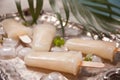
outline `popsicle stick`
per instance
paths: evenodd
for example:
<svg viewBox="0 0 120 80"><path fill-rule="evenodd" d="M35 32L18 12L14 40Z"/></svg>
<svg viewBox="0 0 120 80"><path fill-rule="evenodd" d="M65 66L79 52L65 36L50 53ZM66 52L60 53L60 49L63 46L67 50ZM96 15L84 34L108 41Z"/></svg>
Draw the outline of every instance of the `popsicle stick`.
<svg viewBox="0 0 120 80"><path fill-rule="evenodd" d="M92 67L101 68L105 66L105 64L104 63L96 62L84 61L82 62L82 66L88 67Z"/></svg>
<svg viewBox="0 0 120 80"><path fill-rule="evenodd" d="M32 42L31 38L27 35L21 35L23 36L19 36L19 38L22 42L27 43L27 44Z"/></svg>

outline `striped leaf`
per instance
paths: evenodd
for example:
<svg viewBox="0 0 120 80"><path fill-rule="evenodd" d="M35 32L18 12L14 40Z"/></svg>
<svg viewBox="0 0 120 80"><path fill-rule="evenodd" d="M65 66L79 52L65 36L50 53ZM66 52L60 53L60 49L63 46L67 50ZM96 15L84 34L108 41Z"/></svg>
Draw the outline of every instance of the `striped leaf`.
<svg viewBox="0 0 120 80"><path fill-rule="evenodd" d="M19 14L22 19L26 22L25 18L24 17L23 12L21 6L21 0L15 0L15 3Z"/></svg>
<svg viewBox="0 0 120 80"><path fill-rule="evenodd" d="M70 17L69 12L70 14L69 9L67 2L67 0L62 0L63 7L65 12L66 18L66 22L64 26L63 24L62 15L61 15L59 7L57 4L57 1L55 0L49 0L49 2L51 6L51 7L53 10L57 17L60 22L60 23L62 30L63 38L65 36L65 32L64 28L67 24L69 20L69 15Z"/></svg>

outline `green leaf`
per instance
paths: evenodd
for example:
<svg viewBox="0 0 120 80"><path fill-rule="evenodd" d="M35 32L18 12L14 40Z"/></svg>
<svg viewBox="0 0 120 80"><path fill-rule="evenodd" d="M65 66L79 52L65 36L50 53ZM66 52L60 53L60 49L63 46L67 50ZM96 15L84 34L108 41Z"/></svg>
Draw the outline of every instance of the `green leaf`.
<svg viewBox="0 0 120 80"><path fill-rule="evenodd" d="M98 31L95 25L93 25L94 21L94 18L92 14L91 15L91 11L90 13L86 8L86 6L85 8L82 4L78 4L80 3L76 0L75 0L76 2L76 7L78 8L78 12L81 17L81 19L82 17L84 21L85 21L87 22L83 25L88 26L90 27L88 28L97 33ZM92 29L92 27L93 27L93 28Z"/></svg>
<svg viewBox="0 0 120 80"><path fill-rule="evenodd" d="M112 23L119 24L120 26L120 21L117 20L111 17L110 17L103 15L100 14L95 12L91 12L94 14L98 17L100 18L98 19L104 20L106 23L106 21Z"/></svg>
<svg viewBox="0 0 120 80"><path fill-rule="evenodd" d="M65 32L64 27L68 25L67 24L69 20L69 15L70 11L69 13L69 8L67 2L67 0L62 0L62 2L64 9L66 17L66 21L65 25L63 25L62 16L60 12L59 11L59 7L58 9L59 5L58 7L56 0L49 0L49 2L51 6L57 17L60 22L61 28L62 28L62 32L63 38L65 36Z"/></svg>
<svg viewBox="0 0 120 80"><path fill-rule="evenodd" d="M29 10L29 11L31 15L29 16L32 16L32 21L29 21L25 20L23 12L21 8L21 4L20 0L16 0L15 2L16 4L17 10L18 8L18 13L19 13L21 18L26 22L22 23L27 26L32 25L35 23L37 23L37 20L39 16L43 6L43 0L36 0L36 8L34 8L34 0L28 0Z"/></svg>
<svg viewBox="0 0 120 80"><path fill-rule="evenodd" d="M104 16L104 20L105 18L107 22L108 19L108 21L112 22L112 21L116 23L116 22L119 23L120 23L120 20L116 20L115 17L116 19L116 15L118 19L120 18L120 5L119 7L120 0L80 0L80 4L81 3L89 8L89 11L90 9L92 13L93 12L96 16L96 13L98 17L101 18L101 16Z"/></svg>
<svg viewBox="0 0 120 80"><path fill-rule="evenodd" d="M64 36L65 32L62 19L60 12L57 10L56 1L57 0L49 0L49 2L51 6L57 17L60 23L62 30L62 34L64 38Z"/></svg>
<svg viewBox="0 0 120 80"><path fill-rule="evenodd" d="M79 20L79 16L75 6L75 2L72 0L68 0L69 6L72 13L75 18L82 24L83 22L80 18Z"/></svg>
<svg viewBox="0 0 120 80"><path fill-rule="evenodd" d="M63 24L62 18L60 14L58 13L56 13L57 17L60 22L60 23L62 30L62 34L64 38L65 35L65 30Z"/></svg>
<svg viewBox="0 0 120 80"><path fill-rule="evenodd" d="M88 7L89 7L88 5L86 8L86 5L82 5L78 0L67 0L69 1L69 5L72 13L76 19L77 19L80 24L82 24L83 27L84 25L85 30L90 31L88 32L92 32L90 33L94 35L95 34L96 34L100 37L102 38L101 36L103 35L100 33L104 33L106 35L110 35L110 33L116 34L120 33L120 31L119 33L120 28L114 26L113 22L112 24L113 21L110 23L106 20L105 21L103 16L103 18L100 18L93 14ZM112 17L111 15L113 15L113 14L117 16L119 16L119 13L115 12L112 12L111 8L109 7L111 6L107 6L107 8L102 7L94 5L92 5L93 7L90 6L92 9L96 9L100 11L102 11L108 13L109 13L109 14L111 17L109 17L107 18L113 20ZM102 3L106 3L107 1L108 0L103 1L104 0L101 0L102 1L104 2ZM86 2L91 0L85 0ZM118 24L120 23L115 22ZM95 1L100 1L98 0ZM88 2L87 4L89 4Z"/></svg>
<svg viewBox="0 0 120 80"><path fill-rule="evenodd" d="M86 57L84 59L84 61L92 61L92 54L90 54L86 55Z"/></svg>
<svg viewBox="0 0 120 80"><path fill-rule="evenodd" d="M64 26L66 26L69 20L70 13L69 15L70 12L69 9L67 2L67 0L62 0L63 6L64 6L64 10L66 15L66 22Z"/></svg>
<svg viewBox="0 0 120 80"><path fill-rule="evenodd" d="M80 23L82 26L84 26L84 27L87 31L92 32L92 30L96 32L96 28L94 27L94 28L92 28L93 27L93 25L91 25L91 22L90 21L93 21L91 20L92 17L91 16L90 13L86 10L86 8L84 8L84 6L81 5L81 4L79 4L79 2L77 0L68 0L69 1L69 6L70 6L70 8L73 15L74 15L74 17L78 20L79 23ZM89 14L88 14L89 13ZM90 17L91 17L91 18ZM92 27L91 27L92 26Z"/></svg>
<svg viewBox="0 0 120 80"><path fill-rule="evenodd" d="M62 29L62 33L64 37L64 30L63 23L61 18L62 18L60 14L56 8L56 0L49 0L49 2L51 6L57 17L60 23Z"/></svg>
<svg viewBox="0 0 120 80"><path fill-rule="evenodd" d="M23 12L21 6L21 0L15 0L15 3L19 14L22 19L26 22L27 22L24 17L23 14Z"/></svg>
<svg viewBox="0 0 120 80"><path fill-rule="evenodd" d="M56 12L56 0L49 0L49 2L54 12Z"/></svg>
<svg viewBox="0 0 120 80"><path fill-rule="evenodd" d="M32 15L32 20L33 18L32 24L35 23L37 23L35 19L35 15L34 6L34 0L28 0L29 7L31 15Z"/></svg>
<svg viewBox="0 0 120 80"><path fill-rule="evenodd" d="M120 7L117 5L110 3L109 0L80 0L83 4L87 6L88 5L90 5L90 3L102 5L110 6L120 9Z"/></svg>
<svg viewBox="0 0 120 80"><path fill-rule="evenodd" d="M86 27L86 21L82 18L81 14L80 16L76 5L77 3L73 0L68 0L69 6L71 11L73 15L81 25L85 27L86 30L90 31L89 27Z"/></svg>
<svg viewBox="0 0 120 80"><path fill-rule="evenodd" d="M106 22L102 22L102 23L104 27L103 27L106 30L114 34L119 34L120 32L118 31L119 28L113 27L114 26ZM102 27L102 24L101 27ZM105 25L105 26L104 25Z"/></svg>
<svg viewBox="0 0 120 80"><path fill-rule="evenodd" d="M85 5L93 9L98 10L102 12L109 13L109 15L112 15L120 16L120 14L111 10L111 9L99 7L100 6L90 5ZM110 17L111 17L112 16L110 16Z"/></svg>
<svg viewBox="0 0 120 80"><path fill-rule="evenodd" d="M38 19L43 6L43 0L36 0L36 4L35 17L35 22L37 22L37 18Z"/></svg>

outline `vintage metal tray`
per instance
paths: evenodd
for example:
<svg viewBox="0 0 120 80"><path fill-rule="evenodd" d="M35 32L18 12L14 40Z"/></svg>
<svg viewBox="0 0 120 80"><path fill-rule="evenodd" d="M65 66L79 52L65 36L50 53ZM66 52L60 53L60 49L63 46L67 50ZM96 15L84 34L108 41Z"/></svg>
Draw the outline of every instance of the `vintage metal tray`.
<svg viewBox="0 0 120 80"><path fill-rule="evenodd" d="M70 75L72 74L61 73L61 74L55 71L46 70L42 69L34 68L27 67L22 59L16 56L14 58L5 60L1 59L0 62L0 80L120 80L120 64L119 60L115 63L116 62L111 63L107 61L105 61L105 67L103 68L94 68L82 67L78 74L76 76ZM89 32L83 30L83 27L79 24L73 22L69 22L68 26L65 28L66 32L65 34L66 34L65 38L67 39L73 37L78 37L82 39L98 39L98 36L95 34L93 38L91 36ZM53 13L44 12L40 17L38 20L38 22L42 23L45 22L50 23L56 26L57 28L57 35L61 35L61 28L59 22L56 17ZM14 19L19 21L21 19L18 16L18 14L6 14L8 15L0 16L0 21L1 21L8 18L14 18ZM105 36L104 36L102 40L113 41L120 42L120 39L116 36L111 34L111 37L109 38ZM49 77L51 74L54 78L54 76L57 76L57 78L55 78L49 79L43 77ZM1 30L0 36L1 34L2 36L2 26L0 26ZM64 78L58 78L58 77L62 76ZM112 77L112 79L107 79L110 77ZM118 55L118 58L120 58L120 55ZM54 73L51 73L52 72Z"/></svg>

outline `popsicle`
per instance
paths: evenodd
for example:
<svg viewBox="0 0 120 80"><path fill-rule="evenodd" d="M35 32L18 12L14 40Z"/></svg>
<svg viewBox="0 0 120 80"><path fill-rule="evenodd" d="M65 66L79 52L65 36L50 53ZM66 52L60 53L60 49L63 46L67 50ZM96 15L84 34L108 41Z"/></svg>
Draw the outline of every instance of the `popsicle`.
<svg viewBox="0 0 120 80"><path fill-rule="evenodd" d="M9 38L18 39L19 39L19 35L20 36L26 35L31 36L32 33L30 28L25 26L21 23L16 21L13 19L5 19L5 20L1 22L3 27Z"/></svg>
<svg viewBox="0 0 120 80"><path fill-rule="evenodd" d="M26 56L24 60L27 65L35 67L39 67L47 69L60 71L65 72L71 73L75 75L77 72L81 64L81 63L80 57L82 57L78 54L60 53L62 52L58 53L60 52L53 53L47 52L43 52L39 53L35 52L35 53L30 54Z"/></svg>
<svg viewBox="0 0 120 80"><path fill-rule="evenodd" d="M70 39L66 41L65 46L70 50L80 51L86 54L90 54L88 53L93 54L94 54L103 58L106 59L113 61L113 58L117 48L116 47L116 43L114 42L108 42L96 40L82 40L78 38L73 38L75 39Z"/></svg>
<svg viewBox="0 0 120 80"><path fill-rule="evenodd" d="M91 62L82 62L82 57L80 53L75 53L75 54L67 52L31 52L31 53L26 56L25 56L24 60L26 65L33 67L35 67L47 69L58 71L64 72L76 75L78 71L79 71L81 66L85 66L98 67L104 67L104 64L103 63Z"/></svg>
<svg viewBox="0 0 120 80"><path fill-rule="evenodd" d="M51 46L52 41L56 33L56 29L55 26L54 26L50 24L44 23L46 24L40 24L36 26L35 27L33 30L33 39L32 46L33 50L40 51L49 51L49 50Z"/></svg>

